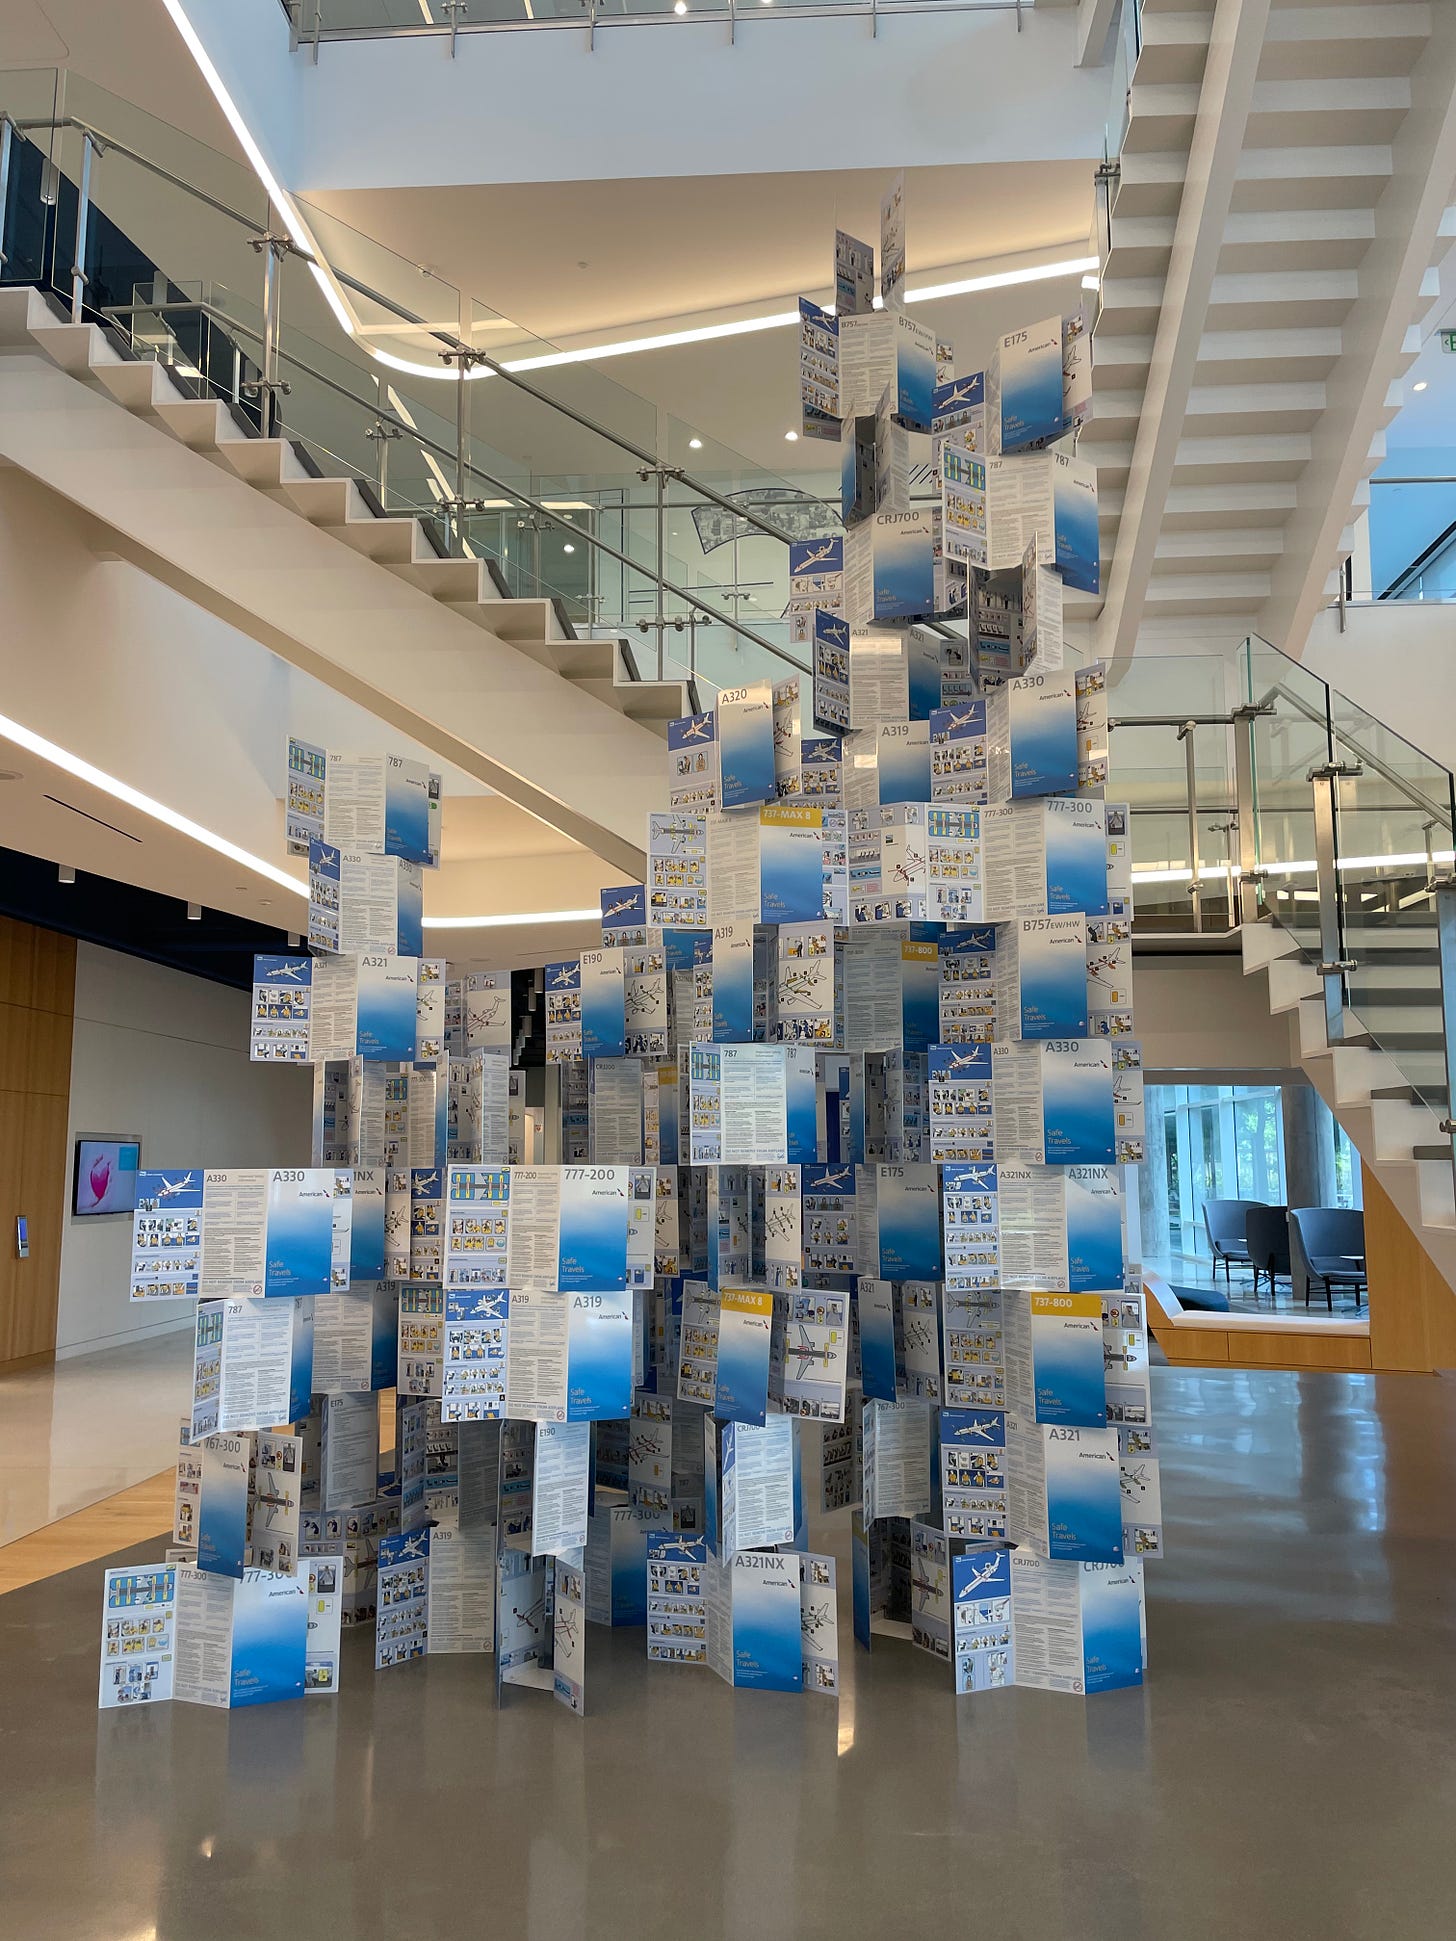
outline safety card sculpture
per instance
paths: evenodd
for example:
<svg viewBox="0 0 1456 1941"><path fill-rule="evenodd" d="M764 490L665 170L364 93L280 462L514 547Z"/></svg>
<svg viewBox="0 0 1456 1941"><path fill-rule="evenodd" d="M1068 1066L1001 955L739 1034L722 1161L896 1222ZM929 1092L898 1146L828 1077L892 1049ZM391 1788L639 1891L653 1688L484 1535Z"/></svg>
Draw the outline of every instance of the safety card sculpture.
<svg viewBox="0 0 1456 1941"><path fill-rule="evenodd" d="M343 1631L372 1625L379 1672L440 1652L489 1657L497 1689L535 1687L580 1715L589 1701L592 1627L637 1626L655 1678L708 1668L733 1686L836 1695L840 1662L835 1544L851 1559L853 1635L866 1650L888 1632L944 1662L957 1694L1021 1685L1087 1695L1142 1681L1144 1561L1163 1547L1140 1277L1125 1267L1130 1167L1143 1157L1141 1058L1133 1015L1128 810L1109 799L1104 675L1063 653L1063 589L1097 587L1096 483L1073 449L1088 389L1082 318L1010 332L971 376L902 307L904 190L894 183L884 210L881 308L874 307L874 251L840 235L834 311L802 305L803 432L840 443L843 531L796 546L790 618L812 664L788 680L754 679L669 727L661 806L644 831L645 881L603 890L600 946L529 969L451 974L421 943L422 883L439 858L440 783L419 763L291 744L288 835L309 869L308 951L256 960L251 1054L313 1071L311 1166L233 1171L191 1163L139 1176L130 1299L197 1302L194 1400L181 1428L174 1549L158 1564L106 1573L101 1705L180 1699L221 1706L338 1692ZM545 1068L526 1075L514 1063L533 1010L544 1012ZM938 502L909 497L912 439L929 451ZM381 1399L393 1391L394 1448L381 1456Z"/></svg>

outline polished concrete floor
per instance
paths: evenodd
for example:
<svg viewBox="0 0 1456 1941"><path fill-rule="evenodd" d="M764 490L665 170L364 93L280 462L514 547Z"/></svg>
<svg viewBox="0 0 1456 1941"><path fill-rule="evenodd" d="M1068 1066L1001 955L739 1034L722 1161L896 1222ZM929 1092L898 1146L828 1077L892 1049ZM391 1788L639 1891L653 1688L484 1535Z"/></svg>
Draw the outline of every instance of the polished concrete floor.
<svg viewBox="0 0 1456 1941"><path fill-rule="evenodd" d="M275 1937L617 1937L766 1941L797 1936L993 1937L1000 1941L1416 1941L1452 1935L1456 1863L1456 1382L1430 1378L1162 1371L1156 1376L1170 1557L1149 1569L1151 1674L1147 1688L1088 1701L1015 1691L954 1700L939 1666L907 1645L881 1641L870 1658L849 1645L847 1570L840 1579L846 1691L840 1702L730 1691L704 1670L645 1666L641 1632L590 1632L585 1720L528 1691L495 1712L490 1661L436 1660L373 1676L366 1637L352 1639L340 1696L230 1715L186 1707L96 1715L99 1565L0 1597L0 1929L10 1941L275 1941Z"/></svg>
<svg viewBox="0 0 1456 1941"><path fill-rule="evenodd" d="M194 1344L191 1326L125 1346L0 1376L0 1544L6 1543L142 1481L175 1462L179 1421L190 1405Z"/></svg>

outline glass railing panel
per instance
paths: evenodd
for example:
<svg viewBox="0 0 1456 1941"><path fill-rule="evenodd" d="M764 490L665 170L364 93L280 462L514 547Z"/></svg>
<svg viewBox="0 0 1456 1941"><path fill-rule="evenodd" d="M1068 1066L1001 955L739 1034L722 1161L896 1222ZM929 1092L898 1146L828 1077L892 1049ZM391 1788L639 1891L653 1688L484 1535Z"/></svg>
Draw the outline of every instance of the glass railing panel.
<svg viewBox="0 0 1456 1941"><path fill-rule="evenodd" d="M1110 713L1121 724L1112 730L1109 795L1131 808L1135 915L1141 928L1162 931L1215 933L1230 927L1237 900L1230 896L1230 862L1237 856L1236 797L1229 727L1209 720L1192 730L1195 814L1189 818L1188 742L1170 716L1156 716L1146 725L1135 725L1119 712L1121 689ZM1144 672L1145 692L1161 704L1169 697L1162 671L1151 666ZM1196 912L1193 899L1195 829L1199 896ZM1194 691L1201 713L1208 696ZM1177 659L1163 665L1176 670Z"/></svg>
<svg viewBox="0 0 1456 1941"><path fill-rule="evenodd" d="M547 28L595 23L599 29L622 23L662 23L689 28L694 21L723 21L734 11L729 0L466 0L457 18L460 33L491 27ZM449 35L451 16L448 0L292 0L300 42L307 47L315 39L432 34ZM770 18L783 13L870 14L875 0L737 0L737 18ZM880 12L1013 10L1015 0L878 0Z"/></svg>
<svg viewBox="0 0 1456 1941"><path fill-rule="evenodd" d="M239 290L261 285L261 266L249 240L264 228L267 200L250 170L72 73L66 73L42 119L73 119L98 132L101 145L91 144L90 201L87 214L85 303L91 316L128 302L135 285L160 270L177 283L212 281ZM27 158L21 192L28 202L38 187L51 236L46 267L52 285L68 302L76 239L77 189L84 171L86 144L83 128L34 129L35 142L55 168L29 181L34 156ZM35 85L17 89L13 75L0 75L0 104L14 112L16 99L38 92Z"/></svg>
<svg viewBox="0 0 1456 1941"><path fill-rule="evenodd" d="M1269 709L1251 722L1256 860L1263 873L1261 895L1263 908L1288 928L1304 952L1316 957L1320 949L1319 904L1316 864L1314 801L1309 771L1329 763L1328 691L1325 684L1267 643L1251 636L1243 651L1246 698Z"/></svg>
<svg viewBox="0 0 1456 1941"><path fill-rule="evenodd" d="M50 285L54 253L54 206L57 194L55 155L60 135L50 129L32 127L28 133L12 130L8 181L4 208L0 210L0 231L7 260L0 268L0 282ZM19 124L52 122L60 117L61 75L55 70L13 70L0 76L0 107Z"/></svg>
<svg viewBox="0 0 1456 1941"><path fill-rule="evenodd" d="M1362 1026L1398 1066L1405 1081L1444 1112L1445 1088L1435 882L1451 873L1453 813L1451 773L1334 690L1331 695L1335 759L1349 771L1338 785L1338 887L1346 972L1346 1002Z"/></svg>

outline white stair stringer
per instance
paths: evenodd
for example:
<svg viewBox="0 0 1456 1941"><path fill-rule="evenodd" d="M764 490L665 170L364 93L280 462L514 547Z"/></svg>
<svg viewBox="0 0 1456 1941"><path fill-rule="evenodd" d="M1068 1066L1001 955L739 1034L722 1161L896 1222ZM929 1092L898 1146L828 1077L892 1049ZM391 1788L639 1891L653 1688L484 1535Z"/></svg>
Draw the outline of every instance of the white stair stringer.
<svg viewBox="0 0 1456 1941"><path fill-rule="evenodd" d="M1352 1042L1328 1045L1325 1034L1324 1003L1318 973L1300 957L1298 945L1286 930L1268 920L1241 928L1244 975L1265 974L1271 1013L1298 1011L1300 1066L1456 1296L1456 1176L1449 1161L1416 1158L1416 1149L1444 1143L1436 1113L1408 1095L1408 1084L1395 1060L1362 1037L1359 1021L1350 1016ZM1402 1093L1397 1097L1375 1097L1380 1092Z"/></svg>
<svg viewBox="0 0 1456 1941"><path fill-rule="evenodd" d="M1420 321L1446 296L1439 273L1450 242L1442 222L1456 163L1456 9L1410 0L1142 0L1140 49L1128 80L1126 128L1111 197L1094 336L1091 420L1083 426L1077 452L1097 465L1104 574L1095 648L1109 661L1131 653L1143 619L1163 627L1223 613L1298 657L1349 539L1343 535L1381 458L1384 429L1401 403L1400 381L1420 345ZM1095 599L1076 604L1083 618L1098 612Z"/></svg>
<svg viewBox="0 0 1456 1941"><path fill-rule="evenodd" d="M663 806L666 775L657 724L689 709L683 684L620 681L614 643L562 640L551 603L467 599L478 561L440 561L442 598L409 577L432 572L410 538L408 555L384 566L328 528L311 523L287 499L309 476L287 443L245 438L224 407L164 397L165 375L154 368L150 386L128 376L122 390L139 401L135 412L118 403L100 374L134 369L94 326L62 325L34 289L0 291L0 463L10 464L87 513L109 532L118 552L619 868L641 880L646 814ZM625 713L619 690L629 685L642 721ZM176 410L190 442L182 443L165 421ZM213 449L194 446L205 428L218 434ZM502 632L492 631L490 608L502 607Z"/></svg>

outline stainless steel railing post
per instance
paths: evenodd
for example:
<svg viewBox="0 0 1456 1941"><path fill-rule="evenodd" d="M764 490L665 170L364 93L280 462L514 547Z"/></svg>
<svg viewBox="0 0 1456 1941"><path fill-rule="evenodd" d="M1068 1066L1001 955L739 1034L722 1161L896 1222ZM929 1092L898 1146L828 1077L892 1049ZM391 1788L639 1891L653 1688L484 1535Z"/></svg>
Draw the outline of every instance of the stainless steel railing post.
<svg viewBox="0 0 1456 1941"><path fill-rule="evenodd" d="M1307 771L1312 786L1321 962L1316 966L1322 979L1327 1043L1333 1046L1343 1041L1345 1025L1346 974L1356 966L1344 954L1344 925L1339 886L1336 826L1337 789L1340 779L1357 777L1364 772L1359 765L1330 760Z"/></svg>
<svg viewBox="0 0 1456 1941"><path fill-rule="evenodd" d="M1260 889L1262 874L1259 859L1258 829L1254 782L1253 741L1255 719L1274 712L1269 703L1245 703L1233 709L1230 718L1234 739L1235 796L1239 853L1238 922L1253 923L1261 918Z"/></svg>
<svg viewBox="0 0 1456 1941"><path fill-rule="evenodd" d="M6 113L0 112L0 273L4 268L9 258L4 246L6 232L5 220L8 209L8 195L13 141L15 126L13 119Z"/></svg>
<svg viewBox="0 0 1456 1941"><path fill-rule="evenodd" d="M1198 723L1190 718L1178 729L1178 738L1184 744L1185 761L1190 872L1189 893L1193 932L1200 935L1203 928L1202 893L1200 874L1200 838L1198 816L1195 731Z"/></svg>
<svg viewBox="0 0 1456 1941"><path fill-rule="evenodd" d="M1440 1129L1451 1142L1453 1168L1456 1168L1456 1118L1452 1117L1453 1088L1456 1084L1456 881L1448 879L1437 884L1434 892L1437 923L1444 1060L1447 1092L1446 1116L1440 1121Z"/></svg>
<svg viewBox="0 0 1456 1941"><path fill-rule="evenodd" d="M93 136L88 132L83 135L81 177L78 192L72 284L71 312L72 322L79 323L84 319L84 294L88 281L85 266L90 207L92 169L96 146Z"/></svg>

